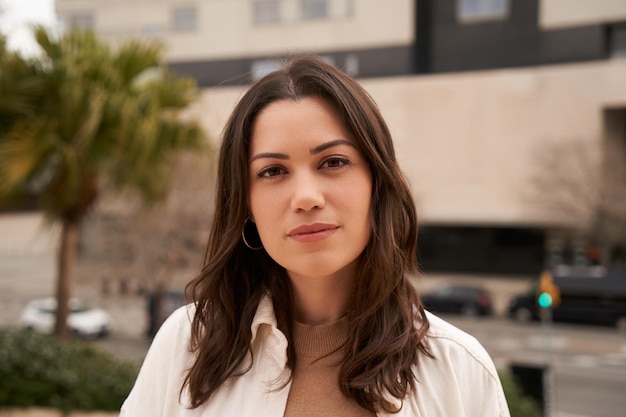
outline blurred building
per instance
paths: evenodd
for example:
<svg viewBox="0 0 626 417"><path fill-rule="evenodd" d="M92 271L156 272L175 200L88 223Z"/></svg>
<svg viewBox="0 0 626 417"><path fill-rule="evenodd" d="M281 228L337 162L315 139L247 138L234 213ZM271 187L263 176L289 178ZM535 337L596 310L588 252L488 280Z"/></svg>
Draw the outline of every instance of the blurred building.
<svg viewBox="0 0 626 417"><path fill-rule="evenodd" d="M626 165L626 1L620 0L393 0L137 0L55 0L58 14L66 27L89 27L114 44L130 37L160 38L167 44L167 64L177 73L193 76L203 88L203 97L193 110L216 139L236 100L253 80L280 66L285 57L306 53L321 55L359 80L377 101L394 135L400 162L415 193L421 220L420 259L424 270L515 274L536 273L550 261L584 263L588 246L600 244L605 262L614 245L609 238L599 243L573 229L594 216L575 198L571 210L550 204L562 190L556 183L542 191L537 180L547 173L540 161L565 155L565 149L574 148L586 156L599 154L602 182L576 185L582 194L587 186L598 187ZM590 182L590 176L575 166L570 177Z"/></svg>

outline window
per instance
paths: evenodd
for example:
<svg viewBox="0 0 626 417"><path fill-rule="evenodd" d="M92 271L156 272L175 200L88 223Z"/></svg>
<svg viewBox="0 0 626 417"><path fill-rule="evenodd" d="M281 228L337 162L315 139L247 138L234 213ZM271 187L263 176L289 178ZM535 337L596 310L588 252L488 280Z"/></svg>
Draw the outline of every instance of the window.
<svg viewBox="0 0 626 417"><path fill-rule="evenodd" d="M93 14L89 13L82 13L76 14L70 17L70 28L88 29L92 29L94 26L94 19Z"/></svg>
<svg viewBox="0 0 626 417"><path fill-rule="evenodd" d="M191 6L192 7L183 7L174 9L173 14L173 29L177 31L189 31L197 29L197 15L195 7Z"/></svg>
<svg viewBox="0 0 626 417"><path fill-rule="evenodd" d="M283 64L282 61L275 59L267 59L263 60L258 60L253 62L251 68L251 76L253 82L272 72L281 68Z"/></svg>
<svg viewBox="0 0 626 417"><path fill-rule="evenodd" d="M254 23L258 25L269 24L276 23L280 21L280 15L279 0L262 0L254 2Z"/></svg>
<svg viewBox="0 0 626 417"><path fill-rule="evenodd" d="M165 28L160 24L156 23L158 24L149 24L145 26L141 29L143 34L152 35L156 35L161 34L165 32Z"/></svg>
<svg viewBox="0 0 626 417"><path fill-rule="evenodd" d="M328 13L327 0L301 0L301 18L304 20L310 20L323 19L327 17Z"/></svg>
<svg viewBox="0 0 626 417"><path fill-rule="evenodd" d="M459 20L464 21L482 20L501 19L505 18L509 12L509 0L457 0L457 16Z"/></svg>
<svg viewBox="0 0 626 417"><path fill-rule="evenodd" d="M352 54L348 54L345 58L344 67L346 73L352 77L357 77L359 74L359 60L357 55L353 53L350 53Z"/></svg>

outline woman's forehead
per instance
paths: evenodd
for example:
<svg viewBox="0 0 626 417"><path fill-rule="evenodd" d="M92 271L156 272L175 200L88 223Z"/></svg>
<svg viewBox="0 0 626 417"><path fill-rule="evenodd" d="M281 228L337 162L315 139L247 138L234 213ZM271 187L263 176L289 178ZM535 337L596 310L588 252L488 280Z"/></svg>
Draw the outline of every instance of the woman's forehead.
<svg viewBox="0 0 626 417"><path fill-rule="evenodd" d="M286 145L297 145L308 146L312 149L330 141L341 140L355 145L354 139L333 107L324 100L316 97L306 97L298 100L285 99L276 101L267 105L258 115L252 129L250 149L254 152L269 146Z"/></svg>

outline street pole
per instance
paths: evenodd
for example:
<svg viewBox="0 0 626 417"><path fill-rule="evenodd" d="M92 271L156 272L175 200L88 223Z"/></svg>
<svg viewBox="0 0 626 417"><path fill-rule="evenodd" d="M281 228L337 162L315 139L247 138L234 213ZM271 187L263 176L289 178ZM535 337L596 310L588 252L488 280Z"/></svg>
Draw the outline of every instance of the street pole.
<svg viewBox="0 0 626 417"><path fill-rule="evenodd" d="M552 320L552 309L549 307L540 307L541 323L543 337L544 353L546 364L546 366L543 377L544 391L544 417L555 417L555 400L553 360L553 342L552 337L553 331Z"/></svg>

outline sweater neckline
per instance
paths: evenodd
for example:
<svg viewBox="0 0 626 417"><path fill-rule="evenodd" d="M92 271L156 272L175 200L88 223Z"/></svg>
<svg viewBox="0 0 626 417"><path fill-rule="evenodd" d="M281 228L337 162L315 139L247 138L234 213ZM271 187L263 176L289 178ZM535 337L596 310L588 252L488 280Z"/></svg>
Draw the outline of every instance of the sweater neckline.
<svg viewBox="0 0 626 417"><path fill-rule="evenodd" d="M348 321L346 316L336 321L331 323L319 325L310 325L294 321L293 325L294 335L294 348L298 356L317 357L327 355L337 350L346 342L348 334Z"/></svg>

